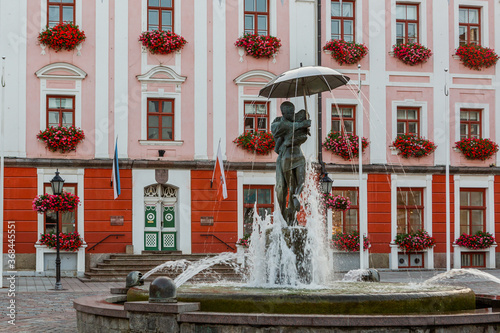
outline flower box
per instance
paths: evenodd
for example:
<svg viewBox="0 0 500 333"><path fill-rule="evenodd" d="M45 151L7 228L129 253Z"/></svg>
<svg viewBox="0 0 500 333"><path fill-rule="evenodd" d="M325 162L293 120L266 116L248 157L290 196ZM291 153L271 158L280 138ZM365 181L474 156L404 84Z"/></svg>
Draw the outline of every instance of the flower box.
<svg viewBox="0 0 500 333"><path fill-rule="evenodd" d="M351 134L342 135L337 132L330 132L324 142L323 145L324 148L341 157L345 160L351 160L351 159L359 156L359 136ZM366 149L369 144L367 138L362 137L362 152Z"/></svg>
<svg viewBox="0 0 500 333"><path fill-rule="evenodd" d="M368 48L363 44L352 42L347 42L343 40L332 40L327 42L323 49L325 51L329 51L333 59L334 59L341 65L345 64L350 65L358 63L362 58L366 56L368 52Z"/></svg>
<svg viewBox="0 0 500 333"><path fill-rule="evenodd" d="M352 232L350 233L343 232L339 233L332 234L332 245L335 249L346 252L352 252L359 251L360 247L359 245L360 241L358 232ZM365 251L371 247L369 239L365 236L363 239L363 247Z"/></svg>
<svg viewBox="0 0 500 333"><path fill-rule="evenodd" d="M480 70L483 68L488 68L496 64L499 58L499 57L492 49L475 44L468 44L461 46L457 49L455 54L459 57L463 64L468 68L476 70Z"/></svg>
<svg viewBox="0 0 500 333"><path fill-rule="evenodd" d="M345 211L350 209L351 202L350 202L349 198L341 196L340 195L334 196L330 194L325 194L324 196L325 206L327 209L331 209L337 211Z"/></svg>
<svg viewBox="0 0 500 333"><path fill-rule="evenodd" d="M486 249L490 247L495 244L495 239L491 233L479 231L475 235L470 235L463 233L456 241L455 239L455 244L472 250L477 250Z"/></svg>
<svg viewBox="0 0 500 333"><path fill-rule="evenodd" d="M392 145L398 152L397 154L405 158L418 157L416 158L427 156L434 152L437 147L433 142L424 138L413 135L400 135L393 141Z"/></svg>
<svg viewBox="0 0 500 333"><path fill-rule="evenodd" d="M275 146L275 142L272 134L268 132L259 132L257 133L253 132L249 132L241 135L232 142L236 143L238 147L240 147L252 153L255 153L259 155L265 155L269 154L273 150Z"/></svg>
<svg viewBox="0 0 500 333"><path fill-rule="evenodd" d="M178 35L171 31L154 30L152 31L145 31L140 35L139 40L145 48L147 48L151 54L161 54L165 55L173 52L181 50L187 42L182 36Z"/></svg>
<svg viewBox="0 0 500 333"><path fill-rule="evenodd" d="M38 213L42 214L48 211L56 211L54 212L63 211L73 211L79 205L80 201L79 197L71 193L67 192L64 192L60 195L55 195L47 194L40 195L34 198L32 202L32 206L33 210L38 212Z"/></svg>
<svg viewBox="0 0 500 333"><path fill-rule="evenodd" d="M455 143L455 147L469 160L480 160L484 161L494 155L499 150L499 146L494 142L488 139L470 138L465 138Z"/></svg>
<svg viewBox="0 0 500 333"><path fill-rule="evenodd" d="M39 43L53 49L57 52L63 49L69 51L74 49L86 39L85 33L79 29L78 25L69 22L67 23L61 23L51 28L47 27L44 31L40 32L38 39Z"/></svg>
<svg viewBox="0 0 500 333"><path fill-rule="evenodd" d="M59 233L59 249L65 251L70 251L75 252L81 247L83 243L78 232L73 232L69 233ZM45 245L49 248L56 248L57 234L47 233L45 234L40 234L40 238L39 242L41 245Z"/></svg>
<svg viewBox="0 0 500 333"><path fill-rule="evenodd" d="M280 39L276 37L268 35L262 35L246 33L235 42L235 46L239 48L243 48L246 52L246 54L251 56L255 58L260 58L265 57L270 58L277 54L279 50L282 45Z"/></svg>
<svg viewBox="0 0 500 333"><path fill-rule="evenodd" d="M429 235L427 231L421 230L408 234L398 234L393 242L404 252L420 252L424 250L429 249L434 247L436 243L435 238Z"/></svg>
<svg viewBox="0 0 500 333"><path fill-rule="evenodd" d="M76 150L76 146L85 138L84 132L80 129L73 126L69 127L57 126L58 127L51 126L51 127L39 132L37 135L37 140L44 141L47 147L50 151L55 152L59 150L62 154L70 151Z"/></svg>
<svg viewBox="0 0 500 333"><path fill-rule="evenodd" d="M432 51L426 47L420 44L416 43L411 43L407 44L393 45L393 56L403 62L404 64L412 66L419 64L424 63L432 56Z"/></svg>

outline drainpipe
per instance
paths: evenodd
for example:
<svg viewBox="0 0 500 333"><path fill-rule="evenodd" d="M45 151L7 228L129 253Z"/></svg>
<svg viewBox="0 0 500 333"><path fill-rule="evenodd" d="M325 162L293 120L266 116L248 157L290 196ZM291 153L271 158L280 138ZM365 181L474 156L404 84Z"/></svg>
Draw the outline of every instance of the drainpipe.
<svg viewBox="0 0 500 333"><path fill-rule="evenodd" d="M326 173L326 170L322 155L322 93L318 93L318 106L317 104L318 112L317 111L318 119L317 118L318 125L318 139L317 137L318 143L318 162L321 166L321 170L323 174ZM321 28L322 24L321 15L321 0L317 0L317 65L321 67L321 55L322 57L321 48L322 41L321 34Z"/></svg>

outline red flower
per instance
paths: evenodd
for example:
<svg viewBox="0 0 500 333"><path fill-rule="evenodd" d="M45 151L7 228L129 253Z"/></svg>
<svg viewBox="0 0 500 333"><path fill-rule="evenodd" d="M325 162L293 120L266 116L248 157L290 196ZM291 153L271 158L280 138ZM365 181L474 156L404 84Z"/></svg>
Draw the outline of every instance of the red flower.
<svg viewBox="0 0 500 333"><path fill-rule="evenodd" d="M83 42L86 38L84 31L80 31L78 26L70 22L68 23L61 23L51 28L47 27L44 31L40 32L38 39L39 42L53 49L57 52L63 49L68 50L72 50L79 44Z"/></svg>
<svg viewBox="0 0 500 333"><path fill-rule="evenodd" d="M34 198L32 202L32 208L36 211L41 214L48 211L72 211L79 205L80 201L79 197L71 193L67 192L64 192L60 195L53 195L45 193Z"/></svg>
<svg viewBox="0 0 500 333"><path fill-rule="evenodd" d="M404 63L411 66L422 63L426 62L432 55L431 50L420 44L416 43L410 43L408 44L402 44L393 46L394 57L398 58Z"/></svg>
<svg viewBox="0 0 500 333"><path fill-rule="evenodd" d="M323 50L327 50L332 52L332 56L340 65L347 64L354 64L359 62L363 57L367 55L368 49L364 44L360 44L353 42L347 42L343 40L330 40L323 48Z"/></svg>
<svg viewBox="0 0 500 333"><path fill-rule="evenodd" d="M359 251L360 246L359 245L360 241L359 233L355 231L356 232L348 233L343 232L341 233L337 233L332 235L332 244L336 249L344 251L349 252ZM370 242L365 235L363 238L363 249L366 250L371 246Z"/></svg>
<svg viewBox="0 0 500 333"><path fill-rule="evenodd" d="M495 65L499 58L499 57L492 49L475 44L467 44L459 47L456 51L456 55L458 55L465 66L471 69L478 70L482 68L487 68Z"/></svg>
<svg viewBox="0 0 500 333"><path fill-rule="evenodd" d="M80 129L73 126L69 127L57 126L58 127L51 126L51 127L39 132L40 133L36 135L38 139L45 142L49 150L55 152L59 150L62 154L63 153L71 151L76 150L76 146L85 138L84 132Z"/></svg>
<svg viewBox="0 0 500 333"><path fill-rule="evenodd" d="M466 159L473 160L485 160L489 158L499 150L499 146L494 142L488 139L470 138L465 138L455 143L455 148L459 149L464 155Z"/></svg>
<svg viewBox="0 0 500 333"><path fill-rule="evenodd" d="M337 132L330 132L324 142L323 147L328 150L346 160L350 160L355 157L359 157L359 137L355 135L351 134L347 134L343 135ZM362 151L364 151L369 144L367 138L362 137Z"/></svg>
<svg viewBox="0 0 500 333"><path fill-rule="evenodd" d="M83 244L79 234L76 232L72 232L67 234L63 233L59 233L59 247L61 250L72 251L77 251L79 247ZM50 248L56 248L56 234L50 233L45 234L41 234L39 242L43 245L45 245Z"/></svg>
<svg viewBox="0 0 500 333"><path fill-rule="evenodd" d="M426 249L434 247L436 243L435 238L429 235L427 231L420 230L409 234L398 234L394 241L399 247L399 248L405 252L415 252L422 251Z"/></svg>
<svg viewBox="0 0 500 333"><path fill-rule="evenodd" d="M257 133L253 132L249 132L241 135L232 142L236 143L238 147L241 147L249 152L256 153L260 155L267 155L273 150L275 146L275 142L273 137L271 133L267 132L259 132Z"/></svg>
<svg viewBox="0 0 500 333"><path fill-rule="evenodd" d="M267 57L269 58L276 54L281 46L282 46L281 41L279 38L267 35L262 35L246 33L235 42L235 46L244 48L247 54L255 58Z"/></svg>
<svg viewBox="0 0 500 333"><path fill-rule="evenodd" d="M414 135L399 135L391 145L399 150L398 154L405 158L414 157L420 157L427 156L434 152L437 147L433 142L422 137L418 137Z"/></svg>
<svg viewBox="0 0 500 333"><path fill-rule="evenodd" d="M182 36L178 35L171 31L152 30L144 32L140 35L139 40L142 44L144 46L149 50L151 54L168 54L182 49L187 42Z"/></svg>

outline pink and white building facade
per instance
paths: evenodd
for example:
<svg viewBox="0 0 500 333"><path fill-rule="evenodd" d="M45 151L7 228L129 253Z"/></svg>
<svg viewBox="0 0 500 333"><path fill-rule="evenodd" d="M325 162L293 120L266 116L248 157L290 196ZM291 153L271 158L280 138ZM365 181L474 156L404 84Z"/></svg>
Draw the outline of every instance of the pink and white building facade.
<svg viewBox="0 0 500 333"><path fill-rule="evenodd" d="M67 270L80 275L96 261L112 253L155 251L180 251L185 254L227 252L246 233L249 212L256 200L260 212L273 210L276 154L256 155L237 147L233 140L248 131L269 130L283 100L268 100L257 95L260 89L277 75L292 68L318 64L317 26L317 0L0 0L0 56L6 56L2 107L5 166L3 189L4 266L6 262L8 221L16 224L17 269L46 274L52 269L53 250L39 243L39 235L51 230L46 217L31 210L32 198L45 192L57 168L71 190L80 197L82 203L63 225L63 232L78 231L85 243L77 252L67 254ZM365 257L370 268L446 268L446 222L445 187L446 141L451 142L450 153L451 239L452 267L500 267L500 257L496 243L487 249L472 250L453 244L462 233L487 232L500 239L500 154L483 161L470 161L452 146L467 134L499 142L500 126L500 64L479 71L469 69L454 55L462 40L498 50L500 46L500 2L496 0L363 0L321 1L321 48L332 38L366 44L369 53L357 64L340 66L329 53L322 52L320 63L352 78L349 85L322 95L322 139L338 125L337 104L353 135L361 133L370 143L363 155L363 176L360 183L356 169L358 159L347 161L323 149L323 156L335 193L350 196L353 206L351 214L328 214L332 232L362 231L372 243ZM38 43L38 35L47 25L73 19L87 37L75 50L57 52ZM71 153L50 152L35 136L51 124L73 125L85 131L85 140ZM150 53L138 40L142 32L158 28L175 32L188 41L182 50L164 55ZM250 30L280 38L282 46L273 57L255 59L234 45L237 39ZM414 133L433 141L438 149L428 157L404 159L390 145L400 133ZM432 55L426 63L410 67L392 56L392 49L403 37L432 49ZM402 252L393 241L399 232L424 229L437 240L434 248L411 254ZM224 157L229 198L218 202L210 181L219 142ZM307 159L317 163L317 96L307 98L312 124L312 135L302 147ZM115 201L110 180L116 139L119 153L122 193ZM160 183L155 175L161 170L168 170L168 178ZM305 106L302 98L291 99L298 110ZM358 72L361 78L361 99L357 98ZM362 133L358 125L362 116Z"/></svg>

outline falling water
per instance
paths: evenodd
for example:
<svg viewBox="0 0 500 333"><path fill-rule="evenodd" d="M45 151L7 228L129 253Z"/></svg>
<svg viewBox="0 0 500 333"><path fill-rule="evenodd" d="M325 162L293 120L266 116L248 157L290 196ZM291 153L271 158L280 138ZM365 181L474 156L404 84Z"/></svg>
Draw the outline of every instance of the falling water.
<svg viewBox="0 0 500 333"><path fill-rule="evenodd" d="M306 181L301 197L301 205L304 209L306 222L304 226L289 227L281 215L277 204L273 216L268 216L261 218L254 211L254 221L248 256L249 271L248 286L273 288L286 286L299 288L316 287L326 284L332 275L329 251L325 235L327 234L324 214L321 205L321 195L318 189L315 174L310 164L308 164ZM302 252L297 255L297 246Z"/></svg>
<svg viewBox="0 0 500 333"><path fill-rule="evenodd" d="M181 260L169 261L157 266L143 275L142 279L144 280L151 275L159 271L161 271L165 269L180 270L184 271L192 263L187 260L183 259L179 259Z"/></svg>

